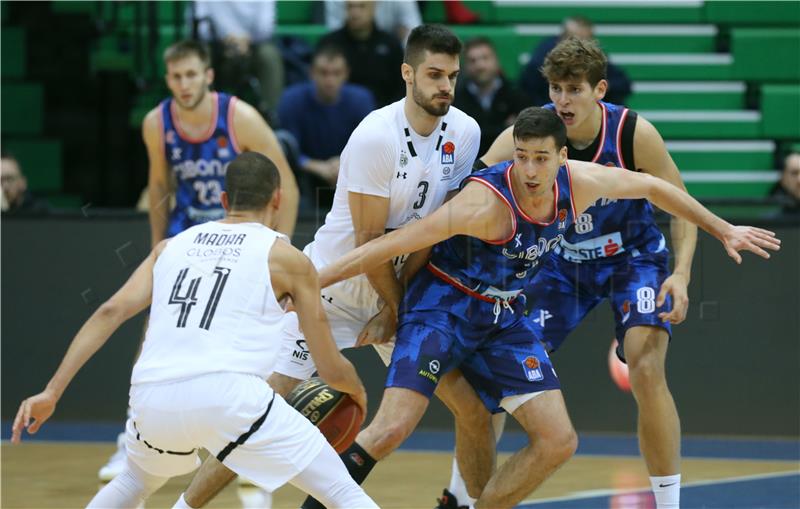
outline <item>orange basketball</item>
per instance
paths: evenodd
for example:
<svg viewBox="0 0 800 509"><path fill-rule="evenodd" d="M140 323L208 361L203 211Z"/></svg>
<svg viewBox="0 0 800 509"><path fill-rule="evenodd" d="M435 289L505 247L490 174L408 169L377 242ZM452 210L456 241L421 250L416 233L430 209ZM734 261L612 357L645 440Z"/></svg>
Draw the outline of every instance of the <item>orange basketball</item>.
<svg viewBox="0 0 800 509"><path fill-rule="evenodd" d="M336 390L328 386L320 377L313 377L297 386L286 398L287 402L319 429L337 453L341 453L353 443L359 431L364 419L363 411L348 394Z"/></svg>
<svg viewBox="0 0 800 509"><path fill-rule="evenodd" d="M616 354L616 350L618 343L617 339L614 339L611 344L608 356L608 361L610 376L619 389L625 392L630 392L631 388L629 378L629 370L627 364L620 361Z"/></svg>

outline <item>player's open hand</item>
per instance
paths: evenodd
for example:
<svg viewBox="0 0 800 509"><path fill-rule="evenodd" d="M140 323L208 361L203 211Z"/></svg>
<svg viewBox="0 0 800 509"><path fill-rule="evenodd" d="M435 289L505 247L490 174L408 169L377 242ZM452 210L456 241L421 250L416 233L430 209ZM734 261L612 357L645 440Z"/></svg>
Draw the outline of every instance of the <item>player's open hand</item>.
<svg viewBox="0 0 800 509"><path fill-rule="evenodd" d="M766 250L776 251L780 249L781 240L776 237L774 232L756 227L744 226L732 226L723 236L721 240L728 254L737 264L741 264L742 258L739 252L744 250L752 252L766 259L770 258L769 254Z"/></svg>
<svg viewBox="0 0 800 509"><path fill-rule="evenodd" d="M21 404L12 426L12 443L19 443L21 439L23 429L27 429L29 434L35 434L44 422L48 420L55 410L57 399L53 394L45 390L43 392L24 400Z"/></svg>
<svg viewBox="0 0 800 509"><path fill-rule="evenodd" d="M662 312L658 315L662 322L669 322L673 324L678 324L684 321L687 315L689 302L688 293L688 283L684 274L673 273L662 284L656 300L656 306L659 307L663 306L667 296L670 295L672 299L672 309L668 312Z"/></svg>
<svg viewBox="0 0 800 509"><path fill-rule="evenodd" d="M372 344L380 344L387 343L395 335L397 326L397 317L388 306L384 306L376 315L371 318L359 335L356 342L356 347Z"/></svg>

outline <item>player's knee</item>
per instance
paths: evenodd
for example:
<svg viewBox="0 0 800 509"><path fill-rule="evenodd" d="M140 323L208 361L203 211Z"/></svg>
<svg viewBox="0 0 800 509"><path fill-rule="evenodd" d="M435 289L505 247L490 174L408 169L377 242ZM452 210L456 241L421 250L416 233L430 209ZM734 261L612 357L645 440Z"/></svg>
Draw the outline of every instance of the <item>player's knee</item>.
<svg viewBox="0 0 800 509"><path fill-rule="evenodd" d="M560 465L568 461L576 452L578 444L578 438L574 429L570 427L569 429L560 431L548 442L548 455L554 464Z"/></svg>
<svg viewBox="0 0 800 509"><path fill-rule="evenodd" d="M635 360L629 359L629 375L632 388L635 392L641 393L650 389L654 389L666 384L665 376L664 361L658 355L644 355Z"/></svg>
<svg viewBox="0 0 800 509"><path fill-rule="evenodd" d="M371 443L365 448L373 454L377 460L389 454L402 444L405 439L413 432L414 427L407 423L400 421L388 422L384 421L381 425L372 424L369 436ZM361 443L361 434L357 441Z"/></svg>

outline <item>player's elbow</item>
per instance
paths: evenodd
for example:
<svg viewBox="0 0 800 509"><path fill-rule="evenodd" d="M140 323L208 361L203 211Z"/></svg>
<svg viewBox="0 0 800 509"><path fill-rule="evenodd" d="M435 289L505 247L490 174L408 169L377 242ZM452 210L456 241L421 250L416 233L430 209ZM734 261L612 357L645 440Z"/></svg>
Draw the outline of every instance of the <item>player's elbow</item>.
<svg viewBox="0 0 800 509"><path fill-rule="evenodd" d="M96 315L98 318L106 322L110 322L114 323L123 321L126 315L125 311L126 305L118 299L113 298L104 302L97 310Z"/></svg>

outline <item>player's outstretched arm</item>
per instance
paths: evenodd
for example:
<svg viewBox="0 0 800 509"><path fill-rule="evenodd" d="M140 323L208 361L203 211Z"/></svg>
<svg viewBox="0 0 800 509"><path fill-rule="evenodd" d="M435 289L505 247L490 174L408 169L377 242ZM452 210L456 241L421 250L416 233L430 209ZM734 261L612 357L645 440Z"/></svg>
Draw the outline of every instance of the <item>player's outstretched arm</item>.
<svg viewBox="0 0 800 509"><path fill-rule="evenodd" d="M776 238L774 232L759 228L747 226L734 226L714 214L688 194L662 179L645 174L627 172L622 178L611 169L596 164L570 160L576 209L580 214L601 197L613 199L647 199L660 208L673 215L684 218L703 229L722 242L728 254L738 265L742 260L739 251L750 251L764 258L770 257L766 249L777 251L780 247L780 240ZM627 171L617 167L617 171Z"/></svg>
<svg viewBox="0 0 800 509"><path fill-rule="evenodd" d="M170 206L171 185L168 166L165 155L161 129L160 110L157 108L150 111L146 116L142 125L142 134L148 156L148 192L149 204L148 211L151 233L151 246L154 247L166 237Z"/></svg>
<svg viewBox="0 0 800 509"><path fill-rule="evenodd" d="M485 186L476 182L471 182L461 192L430 215L414 223L373 240L355 249L321 271L320 281L323 288L332 284L370 270L394 257L419 251L456 235L467 235L486 240L494 240L506 237L511 227L511 218L505 205Z"/></svg>
<svg viewBox="0 0 800 509"><path fill-rule="evenodd" d="M277 230L291 237L294 231L296 223L299 203L299 189L294 175L273 131L255 108L242 101L237 101L235 107L233 128L243 150L253 151L261 153L274 162L279 171L281 183L281 199L278 220Z"/></svg>
<svg viewBox="0 0 800 509"><path fill-rule="evenodd" d="M12 426L12 443L19 443L23 429L27 428L30 434L36 433L43 423L48 420L53 413L56 405L66 388L77 373L92 356L124 322L149 306L152 295L152 273L155 260L167 241L162 241L140 265L121 288L108 300L102 304L82 327L76 335L56 372L42 392L24 400L21 404Z"/></svg>
<svg viewBox="0 0 800 509"><path fill-rule="evenodd" d="M512 158L515 150L513 135L513 125L507 128L497 137L488 150L480 159L487 167L494 165Z"/></svg>
<svg viewBox="0 0 800 509"><path fill-rule="evenodd" d="M353 366L339 351L332 337L326 314L321 304L319 280L314 266L304 254L283 240L277 240L270 251L269 260L270 271L273 289L277 298L281 299L286 296L291 296L295 312L297 313L300 327L304 333L309 350L320 375L334 389L351 394L366 413L366 393L362 383Z"/></svg>

